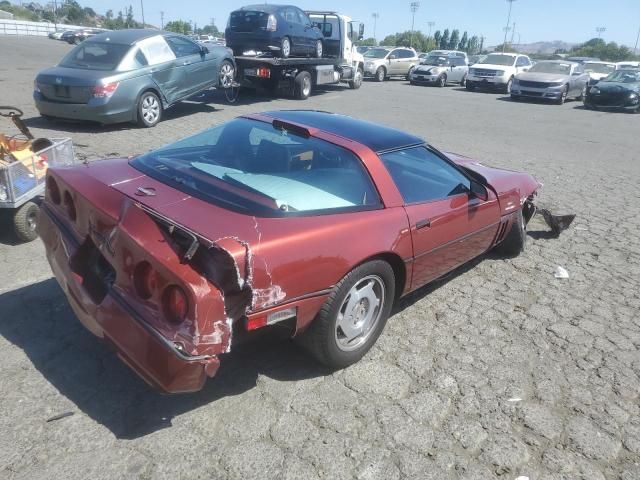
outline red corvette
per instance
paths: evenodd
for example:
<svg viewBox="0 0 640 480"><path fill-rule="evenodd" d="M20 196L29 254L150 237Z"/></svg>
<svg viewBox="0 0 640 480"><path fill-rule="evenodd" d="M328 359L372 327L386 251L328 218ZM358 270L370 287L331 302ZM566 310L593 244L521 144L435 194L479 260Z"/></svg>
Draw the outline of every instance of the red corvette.
<svg viewBox="0 0 640 480"><path fill-rule="evenodd" d="M242 117L133 159L106 160L79 167L49 169L46 195L38 227L53 271L80 321L92 332L114 346L119 357L149 383L167 393L201 390L207 376L216 375L220 355L232 350L235 335L274 324L287 325L317 359L339 369L360 360L382 333L394 301L493 248L514 256L524 249L526 224L536 211L532 201L540 184L529 175L491 168L464 157L440 152L419 138L393 129L344 116L316 111L280 111Z"/></svg>

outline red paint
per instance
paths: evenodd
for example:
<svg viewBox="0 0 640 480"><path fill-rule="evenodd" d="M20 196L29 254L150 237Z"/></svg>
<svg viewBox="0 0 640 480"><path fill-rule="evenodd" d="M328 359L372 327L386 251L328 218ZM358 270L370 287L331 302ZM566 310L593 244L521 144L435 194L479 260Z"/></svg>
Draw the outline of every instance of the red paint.
<svg viewBox="0 0 640 480"><path fill-rule="evenodd" d="M52 269L77 316L90 331L111 343L124 361L150 384L169 393L200 390L207 376L214 376L219 364L218 356L233 345L222 293L176 253L163 229L138 204L142 204L223 249L232 256L242 277L249 281L254 293L253 302L238 328L263 326L269 314L287 308L297 308L296 334L304 330L313 320L332 288L355 266L377 255L393 259L404 273L402 295L409 292L492 248L501 219L520 208L520 201L535 192L539 185L529 175L490 169L460 156L450 155L453 160L482 174L492 186L486 203L463 194L440 201L404 206L400 193L376 152L347 138L301 125L316 137L351 150L362 160L378 191L384 207L374 211L288 218L258 218L227 210L192 197L144 175L129 165L127 159L106 160L70 169L50 169L48 183L56 187L45 200L39 228ZM82 267L83 256L95 255L98 250L115 275L113 286L107 293L92 285L92 273ZM56 201L68 195L73 199L75 219L70 218L64 202ZM254 114L253 120L273 122L273 118ZM152 197L138 194L139 187L155 193ZM425 218L431 223L425 228L416 227Z"/></svg>

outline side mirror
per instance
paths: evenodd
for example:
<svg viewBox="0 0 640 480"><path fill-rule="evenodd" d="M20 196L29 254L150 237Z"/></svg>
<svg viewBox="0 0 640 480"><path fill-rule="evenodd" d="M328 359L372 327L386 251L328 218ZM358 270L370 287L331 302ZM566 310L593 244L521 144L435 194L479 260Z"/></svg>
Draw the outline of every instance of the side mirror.
<svg viewBox="0 0 640 480"><path fill-rule="evenodd" d="M488 192L485 186L475 180L471 180L470 189L470 196L477 198L482 201L487 201L489 198Z"/></svg>
<svg viewBox="0 0 640 480"><path fill-rule="evenodd" d="M209 53L209 49L205 46L200 45L200 51L201 55L204 55Z"/></svg>
<svg viewBox="0 0 640 480"><path fill-rule="evenodd" d="M364 36L364 24L362 23L360 23L359 28L359 33L358 40L363 40Z"/></svg>

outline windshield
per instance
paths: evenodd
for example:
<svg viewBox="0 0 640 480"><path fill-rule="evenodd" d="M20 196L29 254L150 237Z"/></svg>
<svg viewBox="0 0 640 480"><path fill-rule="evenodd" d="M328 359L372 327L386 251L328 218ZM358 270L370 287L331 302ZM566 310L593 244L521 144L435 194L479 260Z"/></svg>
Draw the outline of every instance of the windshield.
<svg viewBox="0 0 640 480"><path fill-rule="evenodd" d="M389 50L385 49L378 48L374 48L365 52L363 56L366 58L384 58L389 52Z"/></svg>
<svg viewBox="0 0 640 480"><path fill-rule="evenodd" d="M448 57L433 55L429 55L426 59L421 62L422 65L438 66L442 66L447 65L448 61Z"/></svg>
<svg viewBox="0 0 640 480"><path fill-rule="evenodd" d="M591 72L595 73L608 74L612 72L616 69L616 66L612 64L604 64L588 62L584 64L584 68L585 72Z"/></svg>
<svg viewBox="0 0 640 480"><path fill-rule="evenodd" d="M640 70L636 71L632 70L617 70L600 82L612 82L631 83L640 82Z"/></svg>
<svg viewBox="0 0 640 480"><path fill-rule="evenodd" d="M91 70L113 71L122 60L130 47L129 45L114 44L110 43L85 42L75 47L58 65L62 67Z"/></svg>
<svg viewBox="0 0 640 480"><path fill-rule="evenodd" d="M516 57L511 55L489 54L486 58L479 62L481 64L486 64L506 66L511 66L514 64Z"/></svg>
<svg viewBox="0 0 640 480"><path fill-rule="evenodd" d="M544 62L539 62L530 68L529 72L536 73L546 73L553 74L570 75L571 69L571 64L566 63Z"/></svg>
<svg viewBox="0 0 640 480"><path fill-rule="evenodd" d="M350 151L316 138L300 136L275 128L269 123L240 118L200 133L134 159L131 164L148 175L189 194L207 201L252 215L281 216L327 211L351 211L366 208L377 208L380 204L378 194L360 160Z"/></svg>

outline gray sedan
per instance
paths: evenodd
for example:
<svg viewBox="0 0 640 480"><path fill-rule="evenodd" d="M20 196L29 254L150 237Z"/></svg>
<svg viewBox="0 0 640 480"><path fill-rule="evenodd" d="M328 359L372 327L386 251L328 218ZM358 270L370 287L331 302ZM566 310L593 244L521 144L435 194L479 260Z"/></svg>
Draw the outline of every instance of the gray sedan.
<svg viewBox="0 0 640 480"><path fill-rule="evenodd" d="M37 75L34 86L34 98L36 107L43 117L94 121L106 124L132 121L143 127L153 127L161 120L163 111L172 105L210 87L228 88L232 85L235 74L235 63L231 50L222 46L202 46L182 35L154 30L119 30L105 33L91 37L76 47L55 67L44 70Z"/></svg>
<svg viewBox="0 0 640 480"><path fill-rule="evenodd" d="M524 97L551 100L562 105L569 96L579 99L584 98L590 77L584 70L582 65L574 62L560 61L542 61L537 63L526 72L519 73L514 79L511 90L511 100L518 100Z"/></svg>

